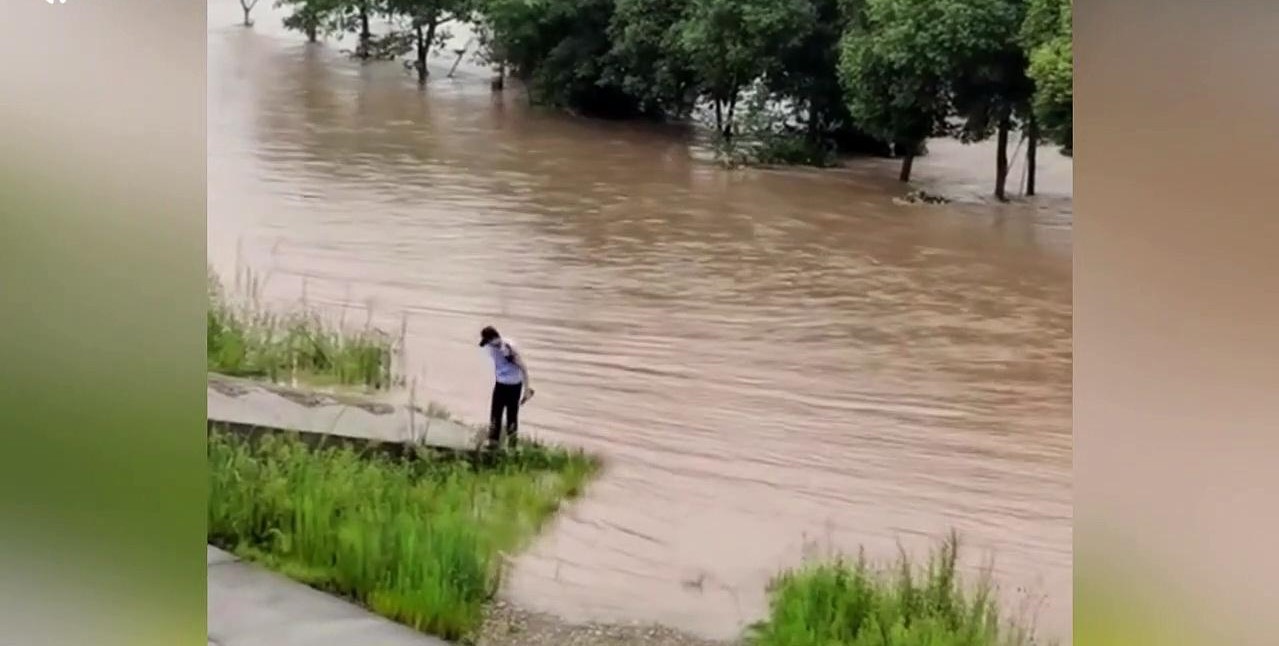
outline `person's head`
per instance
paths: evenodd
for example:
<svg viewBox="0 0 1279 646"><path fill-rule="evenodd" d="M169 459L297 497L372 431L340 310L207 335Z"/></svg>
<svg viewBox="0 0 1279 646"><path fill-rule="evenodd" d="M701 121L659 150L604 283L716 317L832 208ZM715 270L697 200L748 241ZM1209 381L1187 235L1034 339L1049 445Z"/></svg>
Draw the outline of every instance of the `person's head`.
<svg viewBox="0 0 1279 646"><path fill-rule="evenodd" d="M481 331L481 337L479 345L480 347L484 347L496 340L500 339L500 335L494 327L490 326L486 326Z"/></svg>

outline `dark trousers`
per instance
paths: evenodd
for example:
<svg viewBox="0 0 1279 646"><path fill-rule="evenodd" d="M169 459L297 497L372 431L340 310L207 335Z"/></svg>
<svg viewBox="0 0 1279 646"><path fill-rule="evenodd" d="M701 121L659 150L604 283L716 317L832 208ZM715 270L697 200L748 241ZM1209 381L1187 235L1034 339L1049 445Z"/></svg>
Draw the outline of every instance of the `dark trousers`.
<svg viewBox="0 0 1279 646"><path fill-rule="evenodd" d="M506 435L511 441L515 440L518 430L518 416L523 384L508 384L496 383L493 391L490 412L489 443L495 445L500 443L503 417L505 412L505 423Z"/></svg>

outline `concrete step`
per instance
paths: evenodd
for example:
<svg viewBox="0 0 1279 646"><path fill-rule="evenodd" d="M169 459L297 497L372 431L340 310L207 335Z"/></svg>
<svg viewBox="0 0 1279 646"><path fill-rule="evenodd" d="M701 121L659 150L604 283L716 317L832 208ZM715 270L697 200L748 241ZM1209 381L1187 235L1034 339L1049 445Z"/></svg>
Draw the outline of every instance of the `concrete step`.
<svg viewBox="0 0 1279 646"><path fill-rule="evenodd" d="M421 407L389 403L365 396L319 392L209 373L207 389L208 422L236 427L286 430L360 440L393 443L420 443L430 447L458 451L473 450L480 436L475 429L459 422L431 416Z"/></svg>

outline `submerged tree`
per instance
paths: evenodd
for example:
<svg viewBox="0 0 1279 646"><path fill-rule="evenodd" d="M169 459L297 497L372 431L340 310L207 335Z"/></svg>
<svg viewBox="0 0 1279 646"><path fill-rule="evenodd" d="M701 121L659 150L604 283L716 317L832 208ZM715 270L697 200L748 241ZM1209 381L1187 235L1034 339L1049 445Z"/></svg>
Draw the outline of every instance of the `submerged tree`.
<svg viewBox="0 0 1279 646"><path fill-rule="evenodd" d="M841 75L850 112L863 129L891 143L903 159L900 180L909 181L914 160L929 137L953 134L947 119L951 113L951 95L954 79L961 75L965 64L1001 50L1004 43L999 29L991 27L1003 24L1002 17L1008 9L1006 0L867 0L841 43Z"/></svg>
<svg viewBox="0 0 1279 646"><path fill-rule="evenodd" d="M777 63L780 54L795 43L799 36L810 29L814 18L811 5L805 0L693 0L689 12L680 28L680 47L697 76L702 95L713 104L716 129L720 137L730 141L734 132L735 111L743 89L765 76Z"/></svg>
<svg viewBox="0 0 1279 646"><path fill-rule="evenodd" d="M691 110L698 91L698 77L681 45L683 20L691 4L691 0L618 0L607 32L612 45L605 61L604 81L637 98L645 115L656 117L682 117Z"/></svg>
<svg viewBox="0 0 1279 646"><path fill-rule="evenodd" d="M1029 61L1028 75L1034 82L1033 114L1040 133L1064 149L1065 155L1073 152L1073 12L1071 0L1030 0L1020 35L1021 44L1028 53Z"/></svg>
<svg viewBox="0 0 1279 646"><path fill-rule="evenodd" d="M1023 3L1019 0L972 0L969 5L976 19L971 21L970 47L963 51L964 57L956 61L956 70L952 83L952 99L957 115L964 120L959 132L961 141L971 142L984 140L993 134L996 138L996 162L995 197L1002 201L1007 199L1006 184L1009 168L1008 146L1010 134L1016 125L1026 126L1029 130L1031 151L1037 145L1034 120L1030 104L1034 89L1033 83L1027 75L1027 58L1017 39L1023 20ZM1028 167L1029 177L1028 193L1033 195L1034 171ZM1028 153L1028 164L1034 164L1034 153Z"/></svg>
<svg viewBox="0 0 1279 646"><path fill-rule="evenodd" d="M259 0L239 0L243 11L243 25L246 27L252 27L254 23L250 16L251 12Z"/></svg>
<svg viewBox="0 0 1279 646"><path fill-rule="evenodd" d="M887 146L858 127L848 109L839 75L840 40L851 24L861 4L860 0L808 0L815 18L790 46L781 52L777 63L767 75L765 87L774 96L788 103L810 147L822 147L828 144L841 151L887 155L891 151Z"/></svg>
<svg viewBox="0 0 1279 646"><path fill-rule="evenodd" d="M371 30L371 21L374 15L386 12L381 0L330 0L334 3L332 10L332 23L337 31L357 34L357 44L354 52L355 56L361 59L370 59L373 55L373 38Z"/></svg>
<svg viewBox="0 0 1279 646"><path fill-rule="evenodd" d="M467 0L387 0L386 8L389 15L407 20L412 34L412 41L416 56L413 64L420 83L425 83L429 75L427 63L429 52L441 45L447 40L447 35L440 31L441 27L455 21L465 21L470 19L471 2Z"/></svg>
<svg viewBox="0 0 1279 646"><path fill-rule="evenodd" d="M321 35L333 32L336 28L335 21L338 4L338 0L276 0L275 7L291 7L291 13L283 19L283 25L288 29L301 32L306 35L309 42L316 43Z"/></svg>
<svg viewBox="0 0 1279 646"><path fill-rule="evenodd" d="M609 32L615 7L614 0L481 0L480 9L486 40L484 44L492 62L508 67L514 76L524 81L532 101L588 115L604 117L631 117L643 114L640 100L610 80L607 74L607 58L612 48Z"/></svg>
<svg viewBox="0 0 1279 646"><path fill-rule="evenodd" d="M911 29L913 3L902 0L869 0L863 11L841 39L840 75L849 111L858 124L873 135L892 144L895 154L903 159L899 179L904 182L909 181L915 157L922 151L925 140L943 130L948 109L945 93L945 54L939 59L925 42L926 52L918 49L925 37Z"/></svg>

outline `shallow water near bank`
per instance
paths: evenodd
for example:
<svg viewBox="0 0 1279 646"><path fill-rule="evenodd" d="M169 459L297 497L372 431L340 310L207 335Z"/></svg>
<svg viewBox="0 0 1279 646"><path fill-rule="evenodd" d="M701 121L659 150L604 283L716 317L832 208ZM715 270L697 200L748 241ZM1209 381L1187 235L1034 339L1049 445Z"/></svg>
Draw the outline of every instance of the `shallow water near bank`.
<svg viewBox="0 0 1279 646"><path fill-rule="evenodd" d="M962 532L977 561L989 554L1010 604L1043 596L1037 620L1044 634L1069 639L1071 602L1071 230L1069 161L1044 149L1039 198L1032 203L989 204L991 149L939 141L915 167L923 186L960 198L948 207L899 207L895 163L871 159L830 173L800 169L725 171L696 161L678 129L580 120L529 109L517 92L494 98L484 69L465 63L450 81L445 60L424 93L398 63L359 66L343 57L334 43L313 46L279 28L280 13L260 4L254 29L238 28L239 3L215 0L209 4L209 256L225 277L240 263L257 271L266 300L287 306L301 300L362 326L366 317L393 333L407 326L407 372L420 401L436 400L469 420L486 416L492 369L475 345L479 327L491 322L526 349L538 395L524 412L525 431L601 453L609 465L586 499L567 508L508 576L506 593L524 607L580 621L658 622L710 637L730 637L763 613L767 580L779 569L797 562L812 543L893 558L899 541L912 552L928 548L952 526Z"/></svg>

